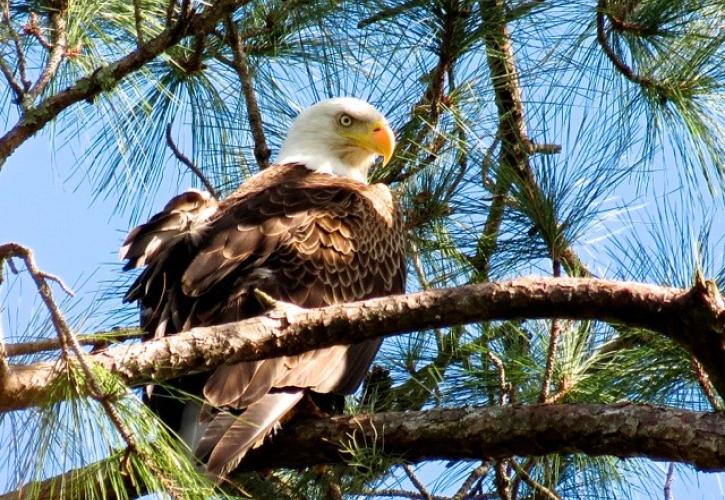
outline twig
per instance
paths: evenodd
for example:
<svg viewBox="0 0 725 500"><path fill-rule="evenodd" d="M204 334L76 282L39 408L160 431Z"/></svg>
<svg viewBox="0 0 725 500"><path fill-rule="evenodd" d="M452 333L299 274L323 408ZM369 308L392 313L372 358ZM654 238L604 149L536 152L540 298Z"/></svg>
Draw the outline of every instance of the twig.
<svg viewBox="0 0 725 500"><path fill-rule="evenodd" d="M437 52L439 56L436 66L424 76L428 83L420 99L413 108L412 115L401 131L401 138L414 137L405 142L401 141L400 151L388 166L388 170L382 178L375 181L390 184L406 180L417 173L424 167L426 163L412 162L408 170L404 172L405 158L414 158L422 148L426 138L431 131L435 132L444 105L447 100L444 83L447 76L453 75L453 70L461 48L455 44L461 40L460 32L462 23L466 14L457 2L450 2L445 9L441 20L442 24L442 30L439 37ZM445 140L438 144L434 138L430 148L434 154L445 144Z"/></svg>
<svg viewBox="0 0 725 500"><path fill-rule="evenodd" d="M549 346L543 378L539 402L547 402L550 392L550 387L553 374L557 350L561 329L560 320L555 318L551 323ZM561 263L555 256L553 259L553 276L557 278L561 277Z"/></svg>
<svg viewBox="0 0 725 500"><path fill-rule="evenodd" d="M496 462L495 469L495 480L496 490L501 500L511 500L511 481L506 469L507 458Z"/></svg>
<svg viewBox="0 0 725 500"><path fill-rule="evenodd" d="M41 46L48 51L51 51L53 47L53 44L47 40L43 34L43 29L40 25L38 21L38 15L34 12L30 12L28 20L26 24L23 29L24 34L31 36L36 39Z"/></svg>
<svg viewBox="0 0 725 500"><path fill-rule="evenodd" d="M25 91L21 85L16 79L12 71L5 60L1 55L0 58L0 70L4 75L6 80L16 96L15 100L18 104L22 104L24 96Z"/></svg>
<svg viewBox="0 0 725 500"><path fill-rule="evenodd" d="M141 47L144 43L143 28L143 21L140 0L133 0L134 17L136 33L137 41L137 47Z"/></svg>
<svg viewBox="0 0 725 500"><path fill-rule="evenodd" d="M544 498L551 500L561 500L558 494L536 481L513 459L509 461L517 473L527 485Z"/></svg>
<svg viewBox="0 0 725 500"><path fill-rule="evenodd" d="M505 369L504 365L501 359L495 354L489 350L486 354L496 367L499 375L499 383L500 391L499 404L502 406L507 403L506 396L508 393L508 385L506 380Z"/></svg>
<svg viewBox="0 0 725 500"><path fill-rule="evenodd" d="M9 0L4 0L2 7L2 21L8 31L9 36L13 42L15 49L19 74L22 87L24 92L30 89L31 83L27 76L27 67L24 50L19 36L12 23L9 8Z"/></svg>
<svg viewBox="0 0 725 500"><path fill-rule="evenodd" d="M61 113L70 106L93 98L101 92L114 88L123 78L139 69L185 37L209 32L223 16L249 2L249 0L219 0L213 3L207 3L201 12L182 16L178 21L144 44L141 48L137 48L114 62L98 68L87 76L79 79L75 83L61 91L48 97L32 109L32 113L27 113L7 132L0 139L0 167L17 148ZM191 12L191 7L187 7L186 11ZM184 0L185 4L190 5L188 1Z"/></svg>
<svg viewBox="0 0 725 500"><path fill-rule="evenodd" d="M47 282L51 275L38 269L31 250L16 243L10 243L0 246L0 258L17 257L24 261L26 268L36 285L40 296L51 316L51 321L59 336L63 359L68 363L70 360L69 351L73 351L84 375L85 382L90 396L101 404L109 418L127 444L127 448L145 459L151 469L156 473L167 488L169 493L173 493L175 488L158 469L155 464L138 445L131 431L127 428L110 399L110 395L104 394L93 373L84 351L78 342L62 314L53 297L52 292ZM52 277L55 282L63 283L58 278Z"/></svg>
<svg viewBox="0 0 725 500"><path fill-rule="evenodd" d="M432 500L432 496L427 490L427 489L420 481L412 469L408 464L404 464L402 467L411 482L416 488L420 493L422 498L426 500Z"/></svg>
<svg viewBox="0 0 725 500"><path fill-rule="evenodd" d="M361 495L374 498L377 497L405 498L412 499L421 500L425 498L419 493L404 490L394 489L381 489L379 490L365 490L361 492Z"/></svg>
<svg viewBox="0 0 725 500"><path fill-rule="evenodd" d="M517 500L521 484L523 478L519 473L514 478L512 482L512 500ZM527 473L530 472L533 467L537 461L537 457L529 457L526 461L522 467L522 470Z"/></svg>
<svg viewBox="0 0 725 500"><path fill-rule="evenodd" d="M4 341L4 337L2 327L2 323L0 323L0 385L1 387L9 372L8 356ZM0 265L0 274L2 273L2 269Z"/></svg>
<svg viewBox="0 0 725 500"><path fill-rule="evenodd" d="M599 0L597 6L596 20L597 38L598 42L605 54L616 68L626 79L647 89L655 90L661 97L665 98L668 93L666 88L660 83L648 77L638 74L617 55L607 39L607 31L605 25L605 16L608 16L608 9L607 0Z"/></svg>
<svg viewBox="0 0 725 500"><path fill-rule="evenodd" d="M485 477L488 473L490 469L490 465L488 463L484 462L473 470L461 485L458 490L453 496L451 500L462 500L467 497L473 488L475 483L480 479Z"/></svg>
<svg viewBox="0 0 725 500"><path fill-rule="evenodd" d="M720 401L715 391L708 375L705 371L700 363L695 356L691 356L691 365L694 373L703 392L712 406L714 410L723 410L723 405Z"/></svg>
<svg viewBox="0 0 725 500"><path fill-rule="evenodd" d="M113 343L120 342L130 339L138 338L146 334L141 328L128 328L93 334L77 336L77 340L80 345L88 346L92 346L97 349L106 347ZM35 341L6 344L6 350L8 357L19 356L60 349L61 345L58 338Z"/></svg>
<svg viewBox="0 0 725 500"><path fill-rule="evenodd" d="M674 500L674 496L672 492L672 486L674 479L675 463L671 462L669 465L666 476L663 489L664 500Z"/></svg>
<svg viewBox="0 0 725 500"><path fill-rule="evenodd" d="M234 66L241 84L245 100L247 112L248 120L255 145L254 148L254 156L261 171L269 166L269 159L271 155L271 151L267 145L263 128L263 123L261 113L258 106L251 73L248 64L247 56L243 45L242 40L237 31L231 16L227 16L226 21L226 28L232 50Z"/></svg>
<svg viewBox="0 0 725 500"><path fill-rule="evenodd" d="M533 155L538 154L543 154L547 155L558 154L560 153L562 149L561 145L550 143L534 143L533 141L529 141L528 144L529 154Z"/></svg>
<svg viewBox="0 0 725 500"><path fill-rule="evenodd" d="M168 122L166 129L166 141L176 158L190 169L193 174L200 180L212 197L218 200L219 196L216 190L200 169L187 157L180 151L174 142L172 136L172 124Z"/></svg>

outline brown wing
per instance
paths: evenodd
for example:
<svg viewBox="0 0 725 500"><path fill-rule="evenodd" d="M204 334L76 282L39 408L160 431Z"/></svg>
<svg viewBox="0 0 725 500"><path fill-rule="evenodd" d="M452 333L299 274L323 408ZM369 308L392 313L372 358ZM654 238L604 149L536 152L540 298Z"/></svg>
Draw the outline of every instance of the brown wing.
<svg viewBox="0 0 725 500"><path fill-rule="evenodd" d="M254 178L220 206L219 210L207 224L198 242L186 240L176 252L175 270L161 267L148 276L151 285L142 279L138 285L145 289L162 290L162 301L140 299L145 307L158 311L167 310L169 332L192 326L214 324L246 318L260 312L251 290L258 288L278 299L304 307L314 307L403 292L405 277L403 229L389 192L385 186L367 186L354 181L312 172L300 166L286 165L271 168ZM351 346L337 346L294 356L221 367L209 377L203 393L211 405L234 410L272 408L287 412L287 406L270 404L279 389L289 392L311 389L320 392L352 393L361 381L380 344L374 341ZM236 465L251 444L257 443L281 417L267 415L263 425L210 425L201 441L214 458L209 465L211 473L219 474Z"/></svg>

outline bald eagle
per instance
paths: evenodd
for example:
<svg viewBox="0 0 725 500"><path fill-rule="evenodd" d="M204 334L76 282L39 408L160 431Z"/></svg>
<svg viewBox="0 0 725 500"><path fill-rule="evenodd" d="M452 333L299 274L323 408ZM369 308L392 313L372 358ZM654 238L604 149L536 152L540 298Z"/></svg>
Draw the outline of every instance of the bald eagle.
<svg viewBox="0 0 725 500"><path fill-rule="evenodd" d="M293 123L275 164L247 180L235 192L219 202L206 193L192 189L172 199L159 214L130 231L119 253L127 262L124 269L146 267L124 296L127 302L137 301L141 309L141 325L155 339L199 326L213 325L248 318L265 312L253 293L256 288L276 299L302 307L311 308L405 292L405 234L400 214L389 189L382 184L367 184L368 171L379 155L387 164L395 148L395 138L384 116L368 103L354 98L338 98L320 102L303 111ZM347 346L334 346L294 356L220 366L211 374L190 375L171 382L179 389L203 397L203 404L174 397L161 387L152 388L148 400L160 417L185 440L213 477L221 477L236 468L248 450L257 446L307 394L349 395L359 386L380 345L378 339Z"/></svg>

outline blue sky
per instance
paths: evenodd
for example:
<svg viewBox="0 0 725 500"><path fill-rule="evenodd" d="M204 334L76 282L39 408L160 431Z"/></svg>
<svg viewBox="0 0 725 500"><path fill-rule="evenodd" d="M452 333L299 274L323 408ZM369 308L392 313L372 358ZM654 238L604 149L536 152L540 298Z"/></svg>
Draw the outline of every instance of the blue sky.
<svg viewBox="0 0 725 500"><path fill-rule="evenodd" d="M49 139L41 136L23 145L8 161L0 172L0 242L14 241L32 247L39 267L61 277L77 291L79 309L90 307L107 282L115 280L121 271L115 255L129 225L127 217L114 213L115 200L101 199L92 202L92 187L76 172L76 160L72 148L66 145L53 153ZM10 341L38 305L31 287L12 287L12 278L0 288L0 312L3 330ZM680 466L674 485L675 499L725 499L725 474L694 474L688 467ZM637 488L640 498L660 498L667 464L653 464L661 473L662 480L650 485L643 485ZM0 492L7 486L7 469L0 467ZM176 188L170 188L168 193L162 193L153 208L158 208L165 200L160 199L174 195ZM423 479L434 480L434 467L423 474ZM8 437L0 435L0 444ZM170 165L169 170L175 172L175 167ZM110 303L120 304L120 299Z"/></svg>

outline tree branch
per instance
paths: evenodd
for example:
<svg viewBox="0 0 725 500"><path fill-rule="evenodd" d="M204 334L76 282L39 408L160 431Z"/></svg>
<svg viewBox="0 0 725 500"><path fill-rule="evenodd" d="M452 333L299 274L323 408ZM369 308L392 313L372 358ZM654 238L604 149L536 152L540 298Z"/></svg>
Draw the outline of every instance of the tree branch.
<svg viewBox="0 0 725 500"><path fill-rule="evenodd" d="M261 171L269 166L269 159L271 155L271 151L267 145L264 132L262 119L260 110L258 106L251 72L249 68L247 55L242 40L237 31L231 16L227 16L225 24L227 33L230 39L230 45L232 50L233 60L233 66L238 76L242 89L246 105L248 120L253 138L254 142L254 156Z"/></svg>
<svg viewBox="0 0 725 500"><path fill-rule="evenodd" d="M637 84L646 89L653 90L663 97L666 97L668 93L664 85L651 78L638 74L628 65L624 62L611 46L607 38L608 33L605 24L605 16L610 18L614 26L624 27L624 25L609 14L608 9L607 0L599 0L597 6L596 21L597 39L600 46L609 60L624 77L631 82Z"/></svg>
<svg viewBox="0 0 725 500"><path fill-rule="evenodd" d="M67 46L67 26L66 15L68 7L66 0L60 0L51 4L48 17L51 28L51 38L48 59L40 75L34 85L27 93L24 98L24 108L30 108L37 97L40 96L47 86L55 76L62 61L66 54Z"/></svg>
<svg viewBox="0 0 725 500"><path fill-rule="evenodd" d="M166 129L166 140L167 144L176 158L190 170L202 183L213 198L219 200L219 196L213 185L204 174L199 167L198 167L186 156L179 150L172 137L172 124L168 122Z"/></svg>
<svg viewBox="0 0 725 500"><path fill-rule="evenodd" d="M12 23L12 20L10 15L9 0L4 0L2 4L2 24L5 24L9 36L13 42L15 49L20 80L21 80L23 93L31 88L31 84L27 75L27 67L24 49L19 36ZM19 104L23 101L19 100Z"/></svg>
<svg viewBox="0 0 725 500"><path fill-rule="evenodd" d="M537 456L558 453L584 453L591 456L615 455L621 458L639 457L690 464L701 471L725 471L725 414L695 412L643 404L624 403L615 405L583 404L504 406L381 413L290 421L267 445L250 452L237 471L283 468L299 468L321 464L343 463L352 458L342 449L350 449L351 441L374 443L380 451L409 461L477 459L502 460L511 456ZM82 474L82 470L74 470L44 481L38 486L47 488ZM22 498L13 492L0 498L4 500Z"/></svg>
<svg viewBox="0 0 725 500"><path fill-rule="evenodd" d="M135 338L139 338L147 334L139 328L126 328L124 329L115 329L110 331L78 336L77 340L80 345L91 346L96 350L107 347L112 344L122 342L129 339ZM61 348L60 342L58 338L49 338L35 341L12 343L5 345L7 356L10 357L33 354L41 352L57 350Z"/></svg>
<svg viewBox="0 0 725 500"><path fill-rule="evenodd" d="M201 12L187 17L183 16L174 24L149 41L115 62L97 69L89 75L80 79L76 83L62 91L49 97L34 107L29 109L11 129L0 138L0 170L5 160L23 143L67 108L79 102L91 99L103 91L107 91L113 88L125 77L139 69L186 36L203 34L211 30L223 16L245 4L250 0L219 0Z"/></svg>
<svg viewBox="0 0 725 500"><path fill-rule="evenodd" d="M499 119L497 139L501 141L500 168L494 194L494 199L483 231L479 240L476 254L473 258L473 264L482 280L487 280L490 269L490 259L497 246L497 236L503 215L505 198L515 180L519 182L523 191L528 198L535 199L541 197L541 191L529 164L529 155L542 152L528 137L524 115L524 107L511 38L507 25L505 2L501 0L482 0L481 5L487 61L491 77ZM590 276L589 272L570 247L567 241L546 241L553 253L557 254L571 276ZM548 152L557 152L556 146L548 145L544 149ZM543 237L547 236L546 231L540 231Z"/></svg>
<svg viewBox="0 0 725 500"><path fill-rule="evenodd" d="M669 460L691 464L701 470L725 470L725 415L718 413L705 413L644 405L625 403L614 405L581 404L506 406L385 413L303 421L286 427L274 440L273 444L251 453L242 466L255 469L266 467L297 467L344 460L339 445L354 438L359 442L376 442L383 451L414 462L437 459L503 459L510 456L526 456L559 453L585 453L591 456L613 454L622 457L644 456L656 460Z"/></svg>
<svg viewBox="0 0 725 500"><path fill-rule="evenodd" d="M505 282L473 285L388 297L297 312L279 312L234 323L197 328L166 338L133 345L114 347L88 357L96 364L115 373L128 385L138 385L209 370L221 364L256 360L300 353L326 346L359 342L368 339L429 328L444 327L479 321L558 317L579 320L602 320L656 331L678 342L697 356L720 394L725 393L725 305L714 287L698 285L689 290L626 282L578 278L522 278ZM61 375L54 363L37 363L29 365L11 365L10 373L0 391L0 411L18 409L47 401L49 385Z"/></svg>
<svg viewBox="0 0 725 500"><path fill-rule="evenodd" d="M524 468L521 467L515 460L511 460L510 462L516 471L518 476L534 491L540 495L545 500L561 500L560 496L553 491L547 488L543 485L533 479Z"/></svg>

